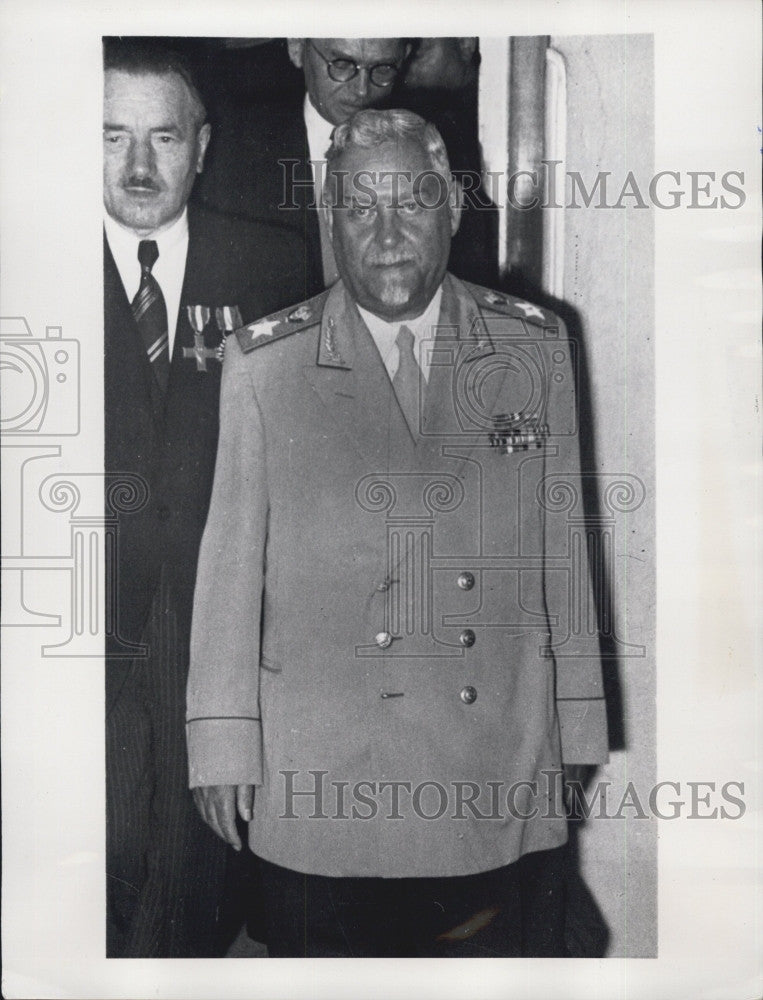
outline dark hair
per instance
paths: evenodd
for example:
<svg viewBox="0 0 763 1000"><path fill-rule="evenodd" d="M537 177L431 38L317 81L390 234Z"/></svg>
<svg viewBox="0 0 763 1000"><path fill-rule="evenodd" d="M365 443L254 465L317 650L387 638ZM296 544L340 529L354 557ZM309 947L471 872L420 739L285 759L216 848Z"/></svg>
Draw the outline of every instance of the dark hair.
<svg viewBox="0 0 763 1000"><path fill-rule="evenodd" d="M198 128L206 121L207 115L205 104L195 78L192 62L186 54L157 39L138 37L118 36L120 37L104 37L103 42L103 59L104 71L115 70L138 76L143 75L160 75L176 74L184 81L197 108Z"/></svg>

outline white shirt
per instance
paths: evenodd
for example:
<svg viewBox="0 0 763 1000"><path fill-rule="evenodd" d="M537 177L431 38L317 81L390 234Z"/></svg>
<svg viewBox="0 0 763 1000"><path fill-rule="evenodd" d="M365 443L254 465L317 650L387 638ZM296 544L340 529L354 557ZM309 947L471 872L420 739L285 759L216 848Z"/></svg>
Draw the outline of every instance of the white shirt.
<svg viewBox="0 0 763 1000"><path fill-rule="evenodd" d="M325 166L326 154L331 142L331 137L334 127L331 123L321 116L306 93L304 103L304 117L308 141L308 146L314 185L314 198L318 213L320 239L324 284L328 287L336 281L338 274L332 245L328 230L326 210L322 204L322 190L325 177Z"/></svg>
<svg viewBox="0 0 763 1000"><path fill-rule="evenodd" d="M145 239L155 239L160 254L151 271L161 288L167 310L169 345L169 358L172 356L185 271L189 236L188 231L187 208L178 219L166 230ZM104 218L104 226L107 240L121 278L128 299L131 303L139 289L141 272L138 256L138 248L141 238L120 225L107 214Z"/></svg>
<svg viewBox="0 0 763 1000"><path fill-rule="evenodd" d="M326 153L330 146L334 125L321 116L310 100L309 96L306 92L304 103L304 118L307 134L309 154L317 198L316 204L320 206L320 196L323 182L325 178L325 167Z"/></svg>
<svg viewBox="0 0 763 1000"><path fill-rule="evenodd" d="M414 352L426 383L428 383L436 329L439 319L442 294L442 283L424 312L419 316L409 320L388 322L375 315L358 305L358 311L369 329L390 378L393 379L399 364L399 350L396 341L401 325L408 327L414 338Z"/></svg>

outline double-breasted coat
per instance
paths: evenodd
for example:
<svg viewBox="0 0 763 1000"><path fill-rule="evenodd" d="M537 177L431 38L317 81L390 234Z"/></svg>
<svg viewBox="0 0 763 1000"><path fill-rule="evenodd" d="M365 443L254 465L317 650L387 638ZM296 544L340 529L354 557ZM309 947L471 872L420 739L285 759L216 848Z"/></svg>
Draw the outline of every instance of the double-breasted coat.
<svg viewBox="0 0 763 1000"><path fill-rule="evenodd" d="M250 847L263 858L293 870L335 876L461 876L506 865L526 852L555 847L567 838L557 772L562 762L595 763L606 759L606 721L581 508L574 350L559 319L546 310L447 276L417 423L410 430L373 339L342 283L312 300L240 330L225 360L221 405L221 434L211 505L200 554L192 631L187 727L191 785L255 784Z"/></svg>

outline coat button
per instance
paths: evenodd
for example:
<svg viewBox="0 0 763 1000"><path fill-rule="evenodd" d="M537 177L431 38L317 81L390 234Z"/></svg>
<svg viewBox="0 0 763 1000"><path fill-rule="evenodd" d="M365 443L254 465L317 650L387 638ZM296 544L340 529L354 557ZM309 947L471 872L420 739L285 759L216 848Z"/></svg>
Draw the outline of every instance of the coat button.
<svg viewBox="0 0 763 1000"><path fill-rule="evenodd" d="M380 648L385 649L391 645L392 641L392 635L388 632L384 631L379 633L375 637L375 642Z"/></svg>
<svg viewBox="0 0 763 1000"><path fill-rule="evenodd" d="M460 693L460 697L463 703L468 705L474 703L477 698L477 690L472 686L465 686Z"/></svg>
<svg viewBox="0 0 763 1000"><path fill-rule="evenodd" d="M464 629L459 636L459 641L461 645L467 648L471 647L475 644L476 640L475 632L470 629Z"/></svg>
<svg viewBox="0 0 763 1000"><path fill-rule="evenodd" d="M457 584L460 589L469 591L474 587L475 581L474 575L470 572L462 572L457 578Z"/></svg>

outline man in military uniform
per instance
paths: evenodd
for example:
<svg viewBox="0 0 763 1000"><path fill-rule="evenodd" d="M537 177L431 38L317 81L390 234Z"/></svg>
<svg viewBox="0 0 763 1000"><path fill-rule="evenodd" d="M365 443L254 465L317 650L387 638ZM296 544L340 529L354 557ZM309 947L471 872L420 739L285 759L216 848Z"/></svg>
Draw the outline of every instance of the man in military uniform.
<svg viewBox="0 0 763 1000"><path fill-rule="evenodd" d="M459 206L442 141L434 128L409 111L361 111L334 132L325 191L340 282L316 298L239 330L224 363L219 458L195 597L187 724L191 784L201 815L222 838L240 849L235 812L247 821L250 846L261 859L270 956L503 956L564 954L564 849L567 833L562 797L562 764L595 764L607 759L606 723L585 545L570 513L581 500L574 349L559 318L533 304L464 283L445 272L451 238L459 223Z"/></svg>

